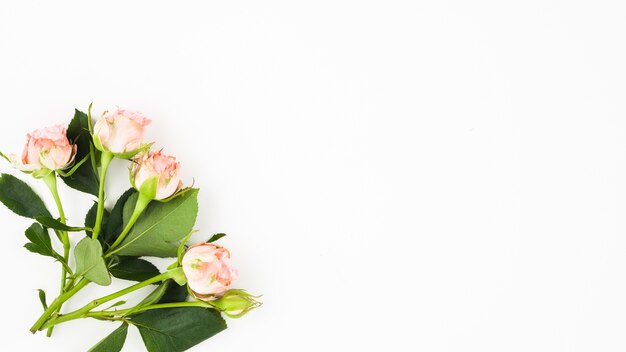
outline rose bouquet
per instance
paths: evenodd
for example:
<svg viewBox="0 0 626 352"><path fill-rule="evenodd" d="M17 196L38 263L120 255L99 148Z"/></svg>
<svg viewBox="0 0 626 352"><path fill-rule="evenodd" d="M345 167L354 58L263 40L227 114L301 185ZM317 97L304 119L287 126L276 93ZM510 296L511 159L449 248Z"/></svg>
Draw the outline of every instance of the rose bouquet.
<svg viewBox="0 0 626 352"><path fill-rule="evenodd" d="M238 274L230 260L230 251L214 242L226 235L216 233L205 242L188 245L198 213L197 188L183 186L179 173L180 165L174 157L150 150L151 144L144 142L144 130L151 122L140 113L118 109L104 112L96 123L92 124L91 105L87 114L77 110L67 129L61 125L37 130L27 136L27 142L21 156L0 154L18 169L45 183L56 205L58 216L53 216L41 198L24 182L9 174L0 175L0 201L17 215L33 219L34 223L24 232L28 241L24 247L31 252L49 257L60 264L60 288L58 297L49 301L44 290L38 290L43 312L31 328L31 332L46 331L49 337L57 325L71 320L87 318L118 322L119 326L89 351L119 352L124 345L129 325L137 327L148 351L184 351L227 328L222 314L237 319L260 305L255 296L231 286ZM84 224L67 224L62 202L57 191L57 179L62 180L67 186L97 198L90 209L86 209ZM109 165L116 159L129 162L130 186L110 210L105 208L105 182ZM91 283L107 287L112 281L111 277L138 282L122 290L97 298L77 310L65 312L62 305L83 288ZM141 288L150 286L154 289L136 305L128 307L123 297ZM163 272L143 257L173 258L173 263ZM71 242L77 242L72 250Z"/></svg>

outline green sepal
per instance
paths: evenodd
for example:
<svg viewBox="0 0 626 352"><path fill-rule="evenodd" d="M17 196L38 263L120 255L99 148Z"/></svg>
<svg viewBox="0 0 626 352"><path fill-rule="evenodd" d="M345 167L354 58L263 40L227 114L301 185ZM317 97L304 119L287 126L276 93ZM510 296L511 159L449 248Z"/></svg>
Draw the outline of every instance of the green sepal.
<svg viewBox="0 0 626 352"><path fill-rule="evenodd" d="M240 318L252 310L261 306L263 304L255 299L261 296L255 296L241 289L233 289L228 291L220 298L216 300L208 302L211 305L215 307L231 318Z"/></svg>
<svg viewBox="0 0 626 352"><path fill-rule="evenodd" d="M186 243L188 242L193 233L197 232L198 231L193 230L189 232L189 233L181 242L177 250L177 256L178 260L177 262L179 266L182 265L182 258L185 252Z"/></svg>
<svg viewBox="0 0 626 352"><path fill-rule="evenodd" d="M226 236L226 234L224 233L216 233L218 234L214 234L210 239L205 242L210 243L211 243L216 241Z"/></svg>
<svg viewBox="0 0 626 352"><path fill-rule="evenodd" d="M33 177L39 179L47 177L49 175L55 171L46 168L42 168L42 169L35 170L31 172L25 172L31 174Z"/></svg>
<svg viewBox="0 0 626 352"><path fill-rule="evenodd" d="M82 160L77 163L67 172L65 172L61 170L56 170L57 173L63 177L69 177L73 175L78 169L83 164L89 159L90 155L88 153Z"/></svg>
<svg viewBox="0 0 626 352"><path fill-rule="evenodd" d="M194 190L193 186L195 183L194 181L191 186L184 188L175 193L171 196L170 197L159 200L156 200L162 203L166 203L175 199L186 194L187 193Z"/></svg>
<svg viewBox="0 0 626 352"><path fill-rule="evenodd" d="M99 138L99 136L91 131L92 135L92 138L94 146L96 149L102 152L107 152L107 151L103 146Z"/></svg>
<svg viewBox="0 0 626 352"><path fill-rule="evenodd" d="M178 268L170 269L168 273L171 279L175 281L177 284L181 286L186 284L187 283L187 279L182 268L180 267L176 267Z"/></svg>
<svg viewBox="0 0 626 352"><path fill-rule="evenodd" d="M102 152L111 152L116 158L121 159L129 160L138 154L146 151L150 149L154 143L154 142L144 144L139 148L132 151L119 153L113 153L103 146L101 141L98 135L92 132L92 137L95 148Z"/></svg>
<svg viewBox="0 0 626 352"><path fill-rule="evenodd" d="M88 121L87 119L88 125L88 129L91 135L92 134L93 136L93 132L92 119L91 111L93 104L93 102L91 102L88 107L88 111L87 116L88 114Z"/></svg>
<svg viewBox="0 0 626 352"><path fill-rule="evenodd" d="M147 198L154 200L156 196L158 185L159 177L157 176L152 176L144 181L138 190L140 194L144 195Z"/></svg>

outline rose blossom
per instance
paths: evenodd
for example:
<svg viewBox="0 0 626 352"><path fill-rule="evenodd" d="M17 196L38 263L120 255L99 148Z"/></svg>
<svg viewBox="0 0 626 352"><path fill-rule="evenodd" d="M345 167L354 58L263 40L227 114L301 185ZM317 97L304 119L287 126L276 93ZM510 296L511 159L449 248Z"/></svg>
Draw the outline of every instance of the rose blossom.
<svg viewBox="0 0 626 352"><path fill-rule="evenodd" d="M199 243L189 248L182 259L182 265L187 281L189 287L199 299L210 300L222 295L227 292L231 284L237 277L237 271L232 265L230 261L230 252L223 247L210 243Z"/></svg>
<svg viewBox="0 0 626 352"><path fill-rule="evenodd" d="M135 188L140 192L153 191L156 184L156 192L154 195L150 194L149 197L156 200L161 200L170 197L182 188L182 182L179 175L180 164L177 162L175 157L164 155L159 151L153 152L145 153L136 158L134 163L131 167L131 179ZM155 181L155 184L150 183Z"/></svg>
<svg viewBox="0 0 626 352"><path fill-rule="evenodd" d="M28 173L48 170L52 171L65 169L73 162L76 152L76 145L70 144L66 134L66 128L62 125L56 125L51 127L35 130L31 134L27 134L27 142L24 148L21 158L11 154L9 158L14 165L20 170Z"/></svg>
<svg viewBox="0 0 626 352"><path fill-rule="evenodd" d="M115 111L105 111L94 127L94 143L99 150L111 152L115 154L130 153L139 149L143 146L144 128L152 122L139 112L125 110L117 108Z"/></svg>

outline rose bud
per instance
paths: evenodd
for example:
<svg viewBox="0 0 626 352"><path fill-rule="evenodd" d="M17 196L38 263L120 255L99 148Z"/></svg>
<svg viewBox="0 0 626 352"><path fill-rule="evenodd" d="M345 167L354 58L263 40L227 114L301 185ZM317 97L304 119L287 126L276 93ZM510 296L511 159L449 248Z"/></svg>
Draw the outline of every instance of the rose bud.
<svg viewBox="0 0 626 352"><path fill-rule="evenodd" d="M144 141L144 128L152 122L139 112L124 110L119 108L113 111L105 111L100 119L94 126L93 135L94 144L100 151L113 153L115 155L122 158L129 158L146 148Z"/></svg>
<svg viewBox="0 0 626 352"><path fill-rule="evenodd" d="M159 151L153 152L145 153L136 158L131 168L131 182L134 188L147 198L157 200L162 200L172 196L182 188L182 181L180 180L179 173L180 166L175 157L164 155Z"/></svg>
<svg viewBox="0 0 626 352"><path fill-rule="evenodd" d="M228 291L220 298L210 302L210 304L227 315L232 318L239 318L246 314L253 309L261 306L261 302L254 300L259 296L254 296L242 290L234 289Z"/></svg>
<svg viewBox="0 0 626 352"><path fill-rule="evenodd" d="M230 252L223 247L210 243L199 243L189 248L183 257L182 262L182 268L187 279L187 283L196 298L207 301L213 300L221 296L228 291L231 284L237 277L237 271L232 265L230 261Z"/></svg>
<svg viewBox="0 0 626 352"><path fill-rule="evenodd" d="M37 130L27 135L27 142L24 148L21 158L13 154L9 156L9 159L14 166L20 170L27 173L31 173L36 177L45 177L53 171L66 169L73 163L76 153L76 145L70 144L66 134L66 128L62 125L58 125L46 128Z"/></svg>

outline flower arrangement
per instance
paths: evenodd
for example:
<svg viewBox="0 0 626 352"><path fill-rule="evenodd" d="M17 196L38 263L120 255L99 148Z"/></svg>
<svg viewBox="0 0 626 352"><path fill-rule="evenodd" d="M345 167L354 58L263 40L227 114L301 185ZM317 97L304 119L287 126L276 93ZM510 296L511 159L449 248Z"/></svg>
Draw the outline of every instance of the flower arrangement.
<svg viewBox="0 0 626 352"><path fill-rule="evenodd" d="M58 217L53 216L41 198L24 182L9 174L0 175L0 201L16 214L36 221L24 232L28 241L24 247L29 251L53 259L60 264L60 288L58 296L50 302L44 290L39 290L39 298L44 311L31 328L30 332L46 331L49 337L57 325L76 319L90 318L118 322L119 326L89 351L119 352L124 345L129 325L137 327L148 351L184 351L227 328L222 314L237 319L260 305L254 296L243 290L230 288L239 275L231 262L231 252L216 243L224 234L215 234L205 242L188 245L198 213L197 188L184 187L180 175L180 165L174 157L150 149L153 144L144 142L144 130L152 122L141 113L119 109L105 111L97 122L93 124L90 105L87 114L77 110L68 127L60 125L37 130L27 135L27 142L21 156L0 154L16 168L46 183L57 207ZM73 189L98 197L92 207L86 210L84 224L68 224L57 188L58 178ZM81 308L70 312L63 312L63 304L90 283L107 287L112 281L111 277L138 282L122 290L97 298ZM129 162L130 187L116 202L112 209L105 208L105 182L110 164L116 159ZM128 307L122 297L148 285L154 289L135 306ZM174 258L173 263L163 272L143 257ZM80 239L73 248L71 238ZM55 249L57 239L62 252Z"/></svg>

